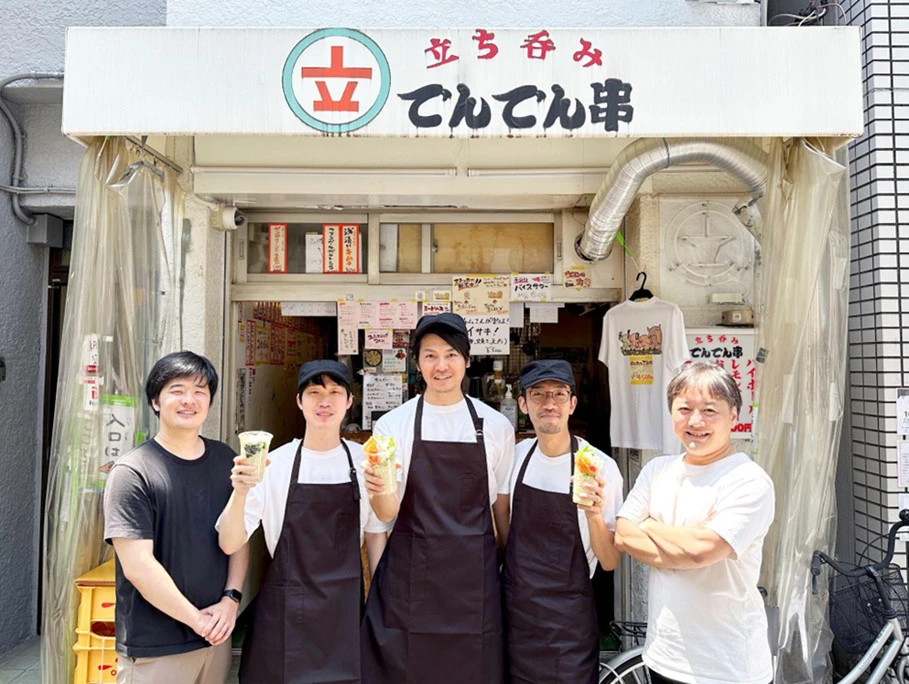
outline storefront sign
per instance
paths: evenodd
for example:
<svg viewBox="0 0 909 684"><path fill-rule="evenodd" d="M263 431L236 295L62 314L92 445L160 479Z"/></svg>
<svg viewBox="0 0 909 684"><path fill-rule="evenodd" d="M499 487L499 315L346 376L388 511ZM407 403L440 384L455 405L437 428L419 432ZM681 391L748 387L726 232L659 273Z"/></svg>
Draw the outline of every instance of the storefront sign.
<svg viewBox="0 0 909 684"><path fill-rule="evenodd" d="M687 135L747 136L858 135L863 131L860 32L854 27L822 27L805 32L773 27L565 28L543 25L511 30L490 27L480 10L473 28L393 29L305 28L68 28L62 130L69 135L162 134L166 135L239 134L477 137L633 137ZM156 55L154 60L118 60L125 44L136 54ZM229 107L238 95L257 106ZM744 82L754 97L739 97Z"/></svg>
<svg viewBox="0 0 909 684"><path fill-rule="evenodd" d="M287 224L268 224L268 252L269 256L267 268L268 273L287 273Z"/></svg>
<svg viewBox="0 0 909 684"><path fill-rule="evenodd" d="M470 355L508 355L510 351L510 334L509 317L507 313L503 315L470 315L464 316L471 344Z"/></svg>
<svg viewBox="0 0 909 684"><path fill-rule="evenodd" d="M689 329L686 334L691 360L704 360L713 361L722 366L732 375L741 393L743 404L737 425L733 428L733 432L747 436L752 434L755 414L753 405L755 388L756 370L753 329L712 328L708 329Z"/></svg>
<svg viewBox="0 0 909 684"><path fill-rule="evenodd" d="M506 275L464 275L452 277L452 310L462 316L483 314L488 315L507 316L509 311L510 277Z"/></svg>
<svg viewBox="0 0 909 684"><path fill-rule="evenodd" d="M511 301L540 302L548 302L551 298L552 274L513 274L511 277Z"/></svg>
<svg viewBox="0 0 909 684"><path fill-rule="evenodd" d="M136 407L134 397L122 395L105 395L101 397L103 429L102 435L103 453L101 460L102 464L102 472L106 474L119 457L131 449L135 444Z"/></svg>

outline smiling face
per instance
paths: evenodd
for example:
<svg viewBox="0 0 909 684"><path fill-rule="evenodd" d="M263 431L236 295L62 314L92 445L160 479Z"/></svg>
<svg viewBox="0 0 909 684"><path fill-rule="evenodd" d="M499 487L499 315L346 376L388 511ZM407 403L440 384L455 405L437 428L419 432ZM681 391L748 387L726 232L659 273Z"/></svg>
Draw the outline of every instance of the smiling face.
<svg viewBox="0 0 909 684"><path fill-rule="evenodd" d="M569 417L575 410L577 403L577 397L571 394L571 388L567 384L552 380L545 380L535 384L526 390L519 398L519 406L524 413L528 414L537 434L546 434L553 435L567 430Z"/></svg>
<svg viewBox="0 0 909 684"><path fill-rule="evenodd" d="M152 408L159 413L159 417L162 425L171 430L191 430L198 431L208 415L211 399L209 388L204 377L200 376L175 377L164 385L156 399L152 400Z"/></svg>
<svg viewBox="0 0 909 684"><path fill-rule="evenodd" d="M307 425L307 430L311 428L339 431L341 423L352 402L352 398L344 386L336 382L327 375L322 375L322 384L312 383L305 387L297 397L297 403L305 418Z"/></svg>
<svg viewBox="0 0 909 684"><path fill-rule="evenodd" d="M717 398L706 389L695 385L691 385L673 400L671 412L675 434L682 442L686 450L686 460L691 463L703 464L718 460L731 452L731 432L738 419L738 411L725 400Z"/></svg>
<svg viewBox="0 0 909 684"><path fill-rule="evenodd" d="M453 403L461 399L461 383L465 375L468 362L459 352L441 337L429 332L420 341L417 366L427 385L425 397L429 403L439 405Z"/></svg>

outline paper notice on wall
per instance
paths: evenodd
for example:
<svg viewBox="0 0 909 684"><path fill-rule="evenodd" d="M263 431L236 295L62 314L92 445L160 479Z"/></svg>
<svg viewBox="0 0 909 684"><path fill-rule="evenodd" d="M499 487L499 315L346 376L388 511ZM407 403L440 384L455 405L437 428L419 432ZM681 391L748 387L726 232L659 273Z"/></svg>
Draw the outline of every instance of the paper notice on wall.
<svg viewBox="0 0 909 684"><path fill-rule="evenodd" d="M510 342L509 315L472 315L464 317L467 325L471 346L470 355L509 355Z"/></svg>
<svg viewBox="0 0 909 684"><path fill-rule="evenodd" d="M510 328L523 328L524 324L524 312L525 306L524 302L510 302L509 309L509 324Z"/></svg>
<svg viewBox="0 0 909 684"><path fill-rule="evenodd" d="M527 307L529 311L529 319L531 323L558 323L559 315L559 310L564 305L557 303L528 303Z"/></svg>
<svg viewBox="0 0 909 684"><path fill-rule="evenodd" d="M282 316L315 317L335 317L337 313L335 302L307 301L295 301L291 302L280 302Z"/></svg>
<svg viewBox="0 0 909 684"><path fill-rule="evenodd" d="M754 337L754 329L705 328L703 329L689 329L686 333L688 348L692 361L707 360L715 362L729 371L739 388L743 402L738 422L733 429L733 437L740 435L746 438L751 434L755 419L753 403L755 391L756 369ZM662 343L663 332L659 325L636 331L624 332L619 334L621 344L634 350L659 348ZM784 395L791 387L792 376L786 376ZM783 408L788 407L786 415L791 418L791 401L786 401Z"/></svg>
<svg viewBox="0 0 909 684"><path fill-rule="evenodd" d="M100 390L99 385L99 381L97 377L84 377L82 380L83 389L82 406L84 411L93 412L97 411L99 403Z"/></svg>
<svg viewBox="0 0 909 684"><path fill-rule="evenodd" d="M378 302L377 324L375 327L384 329L389 328L402 327L397 325L398 321L398 317L397 302L385 301Z"/></svg>
<svg viewBox="0 0 909 684"><path fill-rule="evenodd" d="M287 273L287 224L276 224L268 224L268 262L267 269L268 273Z"/></svg>
<svg viewBox="0 0 909 684"><path fill-rule="evenodd" d="M422 307L422 316L431 315L437 315L441 313L449 312L451 308L450 302L423 302Z"/></svg>
<svg viewBox="0 0 909 684"><path fill-rule="evenodd" d="M364 374L363 379L363 429L368 430L372 429L373 419L372 421L373 412L386 412L400 406L403 402L403 377L399 374L377 374Z"/></svg>
<svg viewBox="0 0 909 684"><path fill-rule="evenodd" d="M341 229L340 225L323 224L322 243L323 254L322 273L341 273Z"/></svg>
<svg viewBox="0 0 909 684"><path fill-rule="evenodd" d="M591 278L586 265L580 264L578 265L573 265L565 269L563 276L563 281L564 287L579 290L587 289L591 287Z"/></svg>
<svg viewBox="0 0 909 684"><path fill-rule="evenodd" d="M368 350L370 349L379 350L393 349L393 329L368 329L364 331L364 340L365 338L364 348Z"/></svg>
<svg viewBox="0 0 909 684"><path fill-rule="evenodd" d="M316 233L307 233L305 236L305 272L319 274L323 272L323 235Z"/></svg>
<svg viewBox="0 0 909 684"><path fill-rule="evenodd" d="M909 487L909 441L904 440L897 443L898 461L898 486L902 488Z"/></svg>
<svg viewBox="0 0 909 684"><path fill-rule="evenodd" d="M379 306L377 302L372 302L360 301L359 306L358 327L366 329L379 327Z"/></svg>
<svg viewBox="0 0 909 684"><path fill-rule="evenodd" d="M896 407L896 426L897 434L903 436L909 436L909 388L897 388Z"/></svg>
<svg viewBox="0 0 909 684"><path fill-rule="evenodd" d="M407 354L405 349L401 348L396 348L388 350L388 349L382 351L382 373L405 373L407 369Z"/></svg>
<svg viewBox="0 0 909 684"><path fill-rule="evenodd" d="M361 273L360 254L360 239L359 226L356 224L341 224L341 247L342 251L341 256L343 273Z"/></svg>
<svg viewBox="0 0 909 684"><path fill-rule="evenodd" d="M246 368L237 369L237 379L235 391L235 428L238 433L246 430L245 429L247 397L248 369Z"/></svg>
<svg viewBox="0 0 909 684"><path fill-rule="evenodd" d="M323 273L357 273L361 272L360 257L360 245L359 226L355 224L323 224Z"/></svg>
<svg viewBox="0 0 909 684"><path fill-rule="evenodd" d="M338 320L338 355L344 355L355 354L359 353L358 344L359 305L355 302L348 302L344 300L338 300L336 305Z"/></svg>
<svg viewBox="0 0 909 684"><path fill-rule="evenodd" d="M433 290L433 302L451 302L451 290Z"/></svg>
<svg viewBox="0 0 909 684"><path fill-rule="evenodd" d="M255 366L256 329L256 321L251 319L246 321L245 361L245 366L250 367Z"/></svg>
<svg viewBox="0 0 909 684"><path fill-rule="evenodd" d="M98 334L86 334L83 339L81 360L83 372L87 375L97 375L99 368L99 338Z"/></svg>
<svg viewBox="0 0 909 684"><path fill-rule="evenodd" d="M452 310L462 316L471 315L487 315L507 316L509 312L510 276L506 275L457 275L452 277Z"/></svg>
<svg viewBox="0 0 909 684"><path fill-rule="evenodd" d="M398 329L413 329L416 325L418 316L417 301L397 301L398 312L396 324L393 326Z"/></svg>
<svg viewBox="0 0 909 684"><path fill-rule="evenodd" d="M510 297L512 302L518 301L535 302L549 302L551 297L552 274L512 274L511 279L511 286Z"/></svg>
<svg viewBox="0 0 909 684"><path fill-rule="evenodd" d="M102 417L102 434L103 452L101 470L105 475L116 460L135 446L136 414L135 400L132 396L104 394L100 398Z"/></svg>
<svg viewBox="0 0 909 684"><path fill-rule="evenodd" d="M256 322L255 327L255 344L254 361L256 366L267 365L271 362L270 331L266 323Z"/></svg>

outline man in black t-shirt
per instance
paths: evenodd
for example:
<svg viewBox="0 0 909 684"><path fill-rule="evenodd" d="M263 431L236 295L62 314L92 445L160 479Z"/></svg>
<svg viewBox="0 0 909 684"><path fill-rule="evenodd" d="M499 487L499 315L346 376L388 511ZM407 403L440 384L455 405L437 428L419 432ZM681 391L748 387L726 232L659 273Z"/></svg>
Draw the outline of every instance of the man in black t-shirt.
<svg viewBox="0 0 909 684"><path fill-rule="evenodd" d="M119 656L117 682L122 683L223 684L230 666L230 636L234 626L248 563L248 546L228 557L220 550L214 525L232 492L230 474L235 454L228 445L198 435L217 388L218 377L209 360L185 350L165 356L155 364L146 382L146 395L160 422L156 436L120 458L110 472L104 495L105 539L116 551L116 643Z"/></svg>

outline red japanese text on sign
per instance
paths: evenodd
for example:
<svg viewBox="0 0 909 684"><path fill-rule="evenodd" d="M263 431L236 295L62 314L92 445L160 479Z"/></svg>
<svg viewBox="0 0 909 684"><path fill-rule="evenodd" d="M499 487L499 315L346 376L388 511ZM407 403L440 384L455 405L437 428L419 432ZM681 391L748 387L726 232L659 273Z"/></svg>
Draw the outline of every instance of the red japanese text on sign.
<svg viewBox="0 0 909 684"><path fill-rule="evenodd" d="M333 45L330 49L330 65L326 67L301 67L301 75L303 79L309 78L314 79L320 99L313 102L313 109L318 112L325 111L360 112L360 102L353 100L354 93L357 86L357 79L372 80L372 67L356 67L344 66L344 45ZM336 100L332 98L328 86L328 79L347 79L340 99Z"/></svg>
<svg viewBox="0 0 909 684"><path fill-rule="evenodd" d="M430 46L424 50L424 53L431 53L432 57L437 61L427 65L427 68L434 68L458 60L459 56L448 53L451 48L451 40L447 38L443 39L435 38L430 38Z"/></svg>
<svg viewBox="0 0 909 684"><path fill-rule="evenodd" d="M582 38L580 39L581 49L573 53L573 60L580 63L582 59L587 59L586 63L582 64L582 67L586 68L594 65L599 66L603 66L602 55L602 50L592 47L592 43Z"/></svg>
<svg viewBox="0 0 909 684"><path fill-rule="evenodd" d="M526 50L528 59L535 59L544 60L548 53L555 50L555 45L549 36L548 31L544 30L537 33L529 35L521 46Z"/></svg>
<svg viewBox="0 0 909 684"><path fill-rule="evenodd" d="M493 59L498 53L498 47L492 42L495 37L495 33L480 29L476 29L476 33L472 36L472 40L477 41L477 47L480 52L477 57L479 59Z"/></svg>

